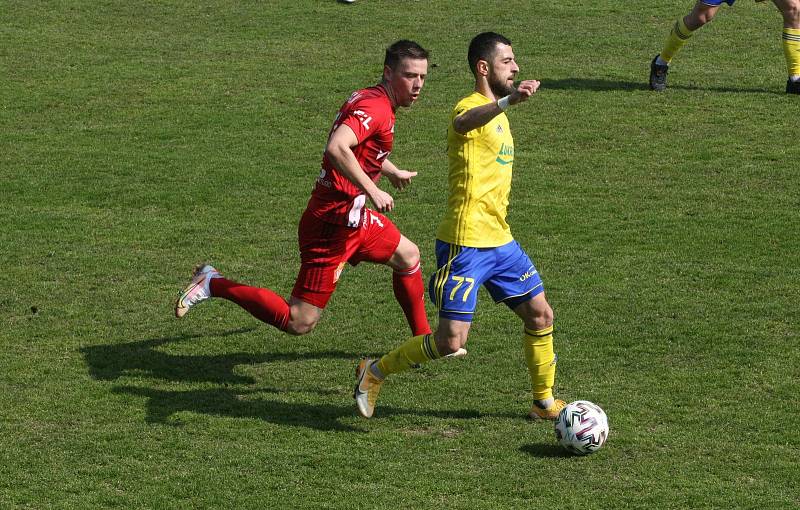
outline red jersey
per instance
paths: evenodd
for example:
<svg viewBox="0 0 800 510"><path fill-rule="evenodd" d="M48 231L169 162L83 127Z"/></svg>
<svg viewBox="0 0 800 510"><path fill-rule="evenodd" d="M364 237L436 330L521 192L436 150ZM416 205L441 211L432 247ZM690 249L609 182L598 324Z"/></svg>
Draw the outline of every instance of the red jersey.
<svg viewBox="0 0 800 510"><path fill-rule="evenodd" d="M329 135L344 123L357 135L358 143L352 150L359 164L368 177L377 183L381 175L381 166L392 150L394 133L395 113L385 89L379 85L355 91L340 109L335 119ZM362 191L334 166L332 162L324 154L321 169L306 210L324 222L356 227L361 226L366 198Z"/></svg>

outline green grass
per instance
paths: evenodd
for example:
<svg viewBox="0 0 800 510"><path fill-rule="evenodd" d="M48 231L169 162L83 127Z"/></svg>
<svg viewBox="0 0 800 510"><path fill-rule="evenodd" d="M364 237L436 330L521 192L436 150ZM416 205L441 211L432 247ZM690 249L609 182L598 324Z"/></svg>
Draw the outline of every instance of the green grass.
<svg viewBox="0 0 800 510"><path fill-rule="evenodd" d="M779 41L780 15L769 5L740 1L699 32L677 57L666 94L646 91L647 67L674 21L692 2L601 1L579 6L567 3L361 0L350 6L324 0L268 2L0 2L0 257L0 507L5 508L624 508L797 508L800 439L794 429L800 373L797 305L800 301L798 100L783 95L784 64ZM196 260L211 260L230 277L288 294L297 270L296 225L316 173L330 122L349 91L378 81L384 47L398 38L413 38L432 50L430 76L418 105L398 115L394 162L421 173L410 190L396 194L395 223L422 248L426 277L433 268L433 235L446 198L445 126L450 107L472 87L464 56L470 37L491 28L511 37L524 75L542 80L542 89L531 102L509 112L517 150L509 222L543 274L556 316L559 396L594 401L607 410L612 432L605 449L587 458L566 457L555 443L551 426L524 421L530 399L517 319L482 293L465 361L430 364L387 383L373 420L358 419L350 396L356 359L390 350L408 335L385 268L363 265L347 271L317 330L305 337L285 337L225 301L203 304L180 323L171 317L171 301Z"/></svg>

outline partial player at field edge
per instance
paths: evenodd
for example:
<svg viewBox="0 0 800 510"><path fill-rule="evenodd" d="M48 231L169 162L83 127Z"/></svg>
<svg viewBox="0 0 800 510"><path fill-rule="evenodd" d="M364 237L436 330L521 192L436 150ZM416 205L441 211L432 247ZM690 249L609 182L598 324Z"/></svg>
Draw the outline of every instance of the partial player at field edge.
<svg viewBox="0 0 800 510"><path fill-rule="evenodd" d="M652 59L650 67L649 85L651 90L664 91L667 86L667 77L673 57L693 34L698 29L714 18L722 3L726 3L732 6L735 0L698 0L691 12L675 22L662 51ZM788 73L785 91L790 94L800 94L800 0L772 0L783 16L783 22L782 42ZM761 3L766 0L754 0Z"/></svg>

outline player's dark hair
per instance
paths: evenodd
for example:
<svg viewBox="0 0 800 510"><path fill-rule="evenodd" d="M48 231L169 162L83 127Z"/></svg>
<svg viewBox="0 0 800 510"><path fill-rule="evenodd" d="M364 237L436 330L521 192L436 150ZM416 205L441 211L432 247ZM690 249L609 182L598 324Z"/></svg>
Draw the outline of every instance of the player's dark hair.
<svg viewBox="0 0 800 510"><path fill-rule="evenodd" d="M469 66L474 75L476 75L476 68L478 60L490 61L496 50L497 44L511 45L511 41L502 35L494 32L484 32L476 36L471 40L468 51L468 60Z"/></svg>
<svg viewBox="0 0 800 510"><path fill-rule="evenodd" d="M423 59L427 60L429 57L429 52L413 41L407 40L398 40L386 49L384 65L389 67L390 69L395 70L400 61L405 58L418 59Z"/></svg>

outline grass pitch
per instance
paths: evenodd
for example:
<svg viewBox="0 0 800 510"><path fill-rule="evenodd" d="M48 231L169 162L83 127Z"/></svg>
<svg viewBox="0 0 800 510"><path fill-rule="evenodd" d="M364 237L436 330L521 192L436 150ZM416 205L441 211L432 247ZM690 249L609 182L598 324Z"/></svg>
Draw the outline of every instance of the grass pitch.
<svg viewBox="0 0 800 510"><path fill-rule="evenodd" d="M800 361L797 304L800 300L797 98L785 96L779 13L769 5L740 1L695 35L676 59L666 94L646 91L648 66L674 21L692 2L599 1L580 6L565 3L360 0L352 6L321 0L267 2L3 2L0 35L0 199L0 508L530 508L796 508L799 439L794 431ZM303 338L286 337L226 302L203 303L180 323L171 316L171 302L197 260L212 260L227 276L288 294L297 270L296 225L312 185L333 115L351 91L378 81L384 48L398 38L413 38L432 51L430 76L418 105L398 115L394 162L421 173L410 189L396 195L395 223L422 248L426 277L434 267L433 235L446 200L445 126L449 109L472 88L464 54L471 36L490 28L511 37L524 77L542 80L542 89L529 103L508 112L517 147L509 223L542 272L556 316L559 397L594 400L608 412L612 432L605 449L587 458L568 457L556 446L551 425L524 421L530 399L517 319L482 294L465 361L429 364L387 382L372 421L358 418L350 395L357 358L390 350L408 335L385 267L348 269L318 329Z"/></svg>

